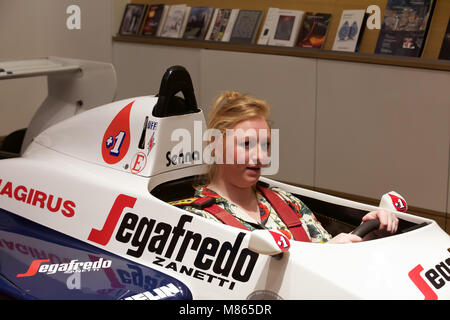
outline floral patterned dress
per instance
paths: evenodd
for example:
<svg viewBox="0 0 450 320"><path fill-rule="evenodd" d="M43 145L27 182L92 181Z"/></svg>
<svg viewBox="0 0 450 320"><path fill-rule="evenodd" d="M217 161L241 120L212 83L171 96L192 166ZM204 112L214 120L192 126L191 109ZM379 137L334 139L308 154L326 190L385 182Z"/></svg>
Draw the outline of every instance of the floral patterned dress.
<svg viewBox="0 0 450 320"><path fill-rule="evenodd" d="M197 189L195 197L211 197L216 199L216 204L230 213L236 218L245 226L250 230L261 229L272 229L279 230L292 239L292 235L269 202L257 188L256 193L261 219L261 224L252 219L247 213L238 206L215 192L205 187ZM278 188L269 188L282 198L298 216L302 223L302 225L312 242L319 243L324 243L331 239L331 235L325 230L309 208L301 201L290 193ZM188 205L182 208L188 211L204 217L222 223L215 217L206 211Z"/></svg>

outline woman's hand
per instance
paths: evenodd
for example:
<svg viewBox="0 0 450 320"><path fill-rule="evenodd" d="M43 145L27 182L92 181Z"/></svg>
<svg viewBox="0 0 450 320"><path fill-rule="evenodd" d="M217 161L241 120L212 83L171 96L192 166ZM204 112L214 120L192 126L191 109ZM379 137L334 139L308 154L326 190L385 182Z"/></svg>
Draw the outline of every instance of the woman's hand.
<svg viewBox="0 0 450 320"><path fill-rule="evenodd" d="M378 231L393 234L397 231L398 225L398 218L392 213L388 211L384 210L379 210L375 211L372 211L368 213L362 218L362 222L366 222L366 221L374 219L378 219L380 222L380 226L378 230Z"/></svg>
<svg viewBox="0 0 450 320"><path fill-rule="evenodd" d="M380 228L376 231L381 233L385 232L393 234L397 231L398 225L398 218L392 213L388 211L384 210L378 210L367 213L362 219L362 222L365 222L369 220L376 219L380 220ZM342 244L349 243L360 242L364 240L363 239L358 236L348 233L341 233L336 236L327 242L328 243ZM365 240L370 240L371 238L367 236L363 238Z"/></svg>
<svg viewBox="0 0 450 320"><path fill-rule="evenodd" d="M356 242L360 242L363 240L360 237L349 233L341 233L339 234L331 239L332 240L327 241L327 243L338 244L352 243Z"/></svg>

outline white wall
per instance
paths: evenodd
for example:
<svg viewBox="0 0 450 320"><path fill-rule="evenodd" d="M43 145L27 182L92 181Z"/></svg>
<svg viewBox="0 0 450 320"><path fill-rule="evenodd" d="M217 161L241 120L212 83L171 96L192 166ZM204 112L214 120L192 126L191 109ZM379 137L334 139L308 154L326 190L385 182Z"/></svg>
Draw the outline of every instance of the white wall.
<svg viewBox="0 0 450 320"><path fill-rule="evenodd" d="M188 70L192 79L196 96L200 98L200 52L198 49L174 47L162 46L150 46L143 44L116 42L114 46L113 62L118 76L118 88L116 100L137 96L158 94L162 77L167 68L174 65L182 65Z"/></svg>
<svg viewBox="0 0 450 320"><path fill-rule="evenodd" d="M112 51L111 34L113 30L113 4L111 0L0 0L0 60L16 60L50 56L56 56L112 62ZM45 77L0 81L0 99L1 117L0 136L5 135L17 129L26 127L34 113L47 95L47 85ZM77 4L81 10L81 30L69 30L66 26L66 21L69 16L66 12L67 6Z"/></svg>
<svg viewBox="0 0 450 320"><path fill-rule="evenodd" d="M320 60L318 71L318 86L317 122L316 186L376 198L389 190L396 190L410 200L411 205L442 212L447 211L449 149L450 141L449 131L450 119L450 96L447 92L450 84L450 73L446 72L387 66Z"/></svg>

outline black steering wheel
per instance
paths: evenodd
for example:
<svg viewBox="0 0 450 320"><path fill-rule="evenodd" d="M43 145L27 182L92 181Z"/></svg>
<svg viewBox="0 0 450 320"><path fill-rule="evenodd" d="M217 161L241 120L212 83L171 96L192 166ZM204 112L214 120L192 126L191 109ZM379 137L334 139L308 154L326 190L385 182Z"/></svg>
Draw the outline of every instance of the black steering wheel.
<svg viewBox="0 0 450 320"><path fill-rule="evenodd" d="M380 221L377 219L372 219L365 222L364 222L353 230L351 233L352 234L356 235L362 238L368 234L369 233L379 228L380 224Z"/></svg>

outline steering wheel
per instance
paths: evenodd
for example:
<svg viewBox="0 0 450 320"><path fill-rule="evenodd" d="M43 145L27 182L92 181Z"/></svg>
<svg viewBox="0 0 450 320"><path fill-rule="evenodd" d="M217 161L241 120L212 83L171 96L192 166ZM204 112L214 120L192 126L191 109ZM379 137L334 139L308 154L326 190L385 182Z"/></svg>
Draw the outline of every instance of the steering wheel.
<svg viewBox="0 0 450 320"><path fill-rule="evenodd" d="M368 234L369 233L379 228L380 224L380 221L377 219L372 219L365 222L364 222L353 230L351 233L352 234L356 235L362 238Z"/></svg>

